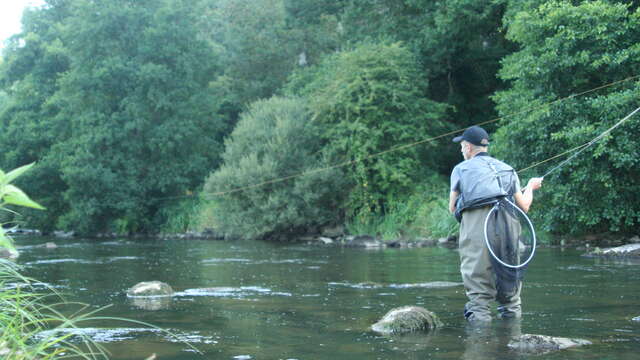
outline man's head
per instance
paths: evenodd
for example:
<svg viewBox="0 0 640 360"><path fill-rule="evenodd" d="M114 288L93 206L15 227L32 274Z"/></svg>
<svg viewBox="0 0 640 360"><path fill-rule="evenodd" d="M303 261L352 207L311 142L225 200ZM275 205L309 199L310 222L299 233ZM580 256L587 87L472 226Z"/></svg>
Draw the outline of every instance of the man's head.
<svg viewBox="0 0 640 360"><path fill-rule="evenodd" d="M482 128L478 126L473 126L466 129L461 136L455 137L452 141L461 143L461 151L465 160L467 160L473 157L480 152L486 152L489 144L489 137L487 132Z"/></svg>

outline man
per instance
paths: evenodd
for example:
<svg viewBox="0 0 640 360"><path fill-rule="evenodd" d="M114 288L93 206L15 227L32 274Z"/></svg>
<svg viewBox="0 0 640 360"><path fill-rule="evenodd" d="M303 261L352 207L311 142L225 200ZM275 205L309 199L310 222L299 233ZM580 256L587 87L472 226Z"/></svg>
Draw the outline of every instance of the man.
<svg viewBox="0 0 640 360"><path fill-rule="evenodd" d="M469 302L465 305L464 314L469 321L491 321L490 305L493 300L499 301L498 311L501 318L521 318L520 283L512 293L500 293L496 288L495 272L493 271L489 252L484 242L484 221L497 198L506 197L512 199L518 207L527 213L533 199L533 191L541 188L542 178L532 178L525 189L521 191L519 180L512 167L488 155L489 136L486 131L477 125L465 130L463 134L452 140L461 144L461 151L465 160L454 168L451 177L451 187L449 207L461 223L460 227L459 246L461 262L461 273ZM484 173L500 174L496 176L479 176Z"/></svg>

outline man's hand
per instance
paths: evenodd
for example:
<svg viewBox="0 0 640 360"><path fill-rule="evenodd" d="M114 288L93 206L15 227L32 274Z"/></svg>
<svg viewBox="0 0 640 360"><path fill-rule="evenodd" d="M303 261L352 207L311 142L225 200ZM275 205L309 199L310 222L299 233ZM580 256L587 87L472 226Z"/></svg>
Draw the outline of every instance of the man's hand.
<svg viewBox="0 0 640 360"><path fill-rule="evenodd" d="M540 189L542 185L543 179L542 177L539 177L535 178L531 178L528 183L526 188L530 188L532 190L536 190Z"/></svg>

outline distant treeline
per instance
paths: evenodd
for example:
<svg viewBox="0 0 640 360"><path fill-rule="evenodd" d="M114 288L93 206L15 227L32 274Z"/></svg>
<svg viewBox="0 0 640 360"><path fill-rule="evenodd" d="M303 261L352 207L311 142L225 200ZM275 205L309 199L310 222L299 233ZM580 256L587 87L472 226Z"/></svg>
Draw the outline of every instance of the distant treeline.
<svg viewBox="0 0 640 360"><path fill-rule="evenodd" d="M502 120L485 125L492 135L491 153L520 169L589 141L640 104L640 81L636 78L559 102L550 102L640 74L640 12L636 1L456 0L118 0L47 0L45 6L24 11L22 32L9 39L0 61L0 168L9 170L34 161L38 165L18 184L49 211L28 213L21 221L43 230L66 229L84 233L177 231L211 227L238 238L271 238L278 234L315 232L327 225L347 224L352 231L370 231L392 238L410 232L436 236L450 233L454 227L446 209L447 179L452 167L462 159L457 146L446 137L436 141L422 140L502 116ZM552 232L573 233L634 230L640 222L640 119L633 119L547 180L533 207L538 226ZM520 175L523 182L555 164L550 163ZM412 142L418 145L370 156Z"/></svg>

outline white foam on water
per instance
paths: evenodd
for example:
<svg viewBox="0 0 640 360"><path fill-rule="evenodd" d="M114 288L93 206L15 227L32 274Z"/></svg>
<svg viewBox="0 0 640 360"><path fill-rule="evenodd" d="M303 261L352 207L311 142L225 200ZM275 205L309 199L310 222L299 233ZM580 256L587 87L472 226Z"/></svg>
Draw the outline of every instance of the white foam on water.
<svg viewBox="0 0 640 360"><path fill-rule="evenodd" d="M38 260L25 263L24 265L29 266L39 265L54 264L66 263L85 264L103 264L112 263L117 261L130 260L138 260L142 258L134 256L114 256L116 257L111 257L93 260L79 259L72 258L56 259L50 259Z"/></svg>
<svg viewBox="0 0 640 360"><path fill-rule="evenodd" d="M364 283L354 283L335 282L331 282L327 284L330 286L340 286L359 289L375 289L380 288L383 286L378 284Z"/></svg>
<svg viewBox="0 0 640 360"><path fill-rule="evenodd" d="M66 259L54 259L38 260L30 262L25 263L24 265L32 266L33 265L51 264L66 263L88 264L95 264L99 262L97 261L93 261L78 259L68 258L64 258Z"/></svg>
<svg viewBox="0 0 640 360"><path fill-rule="evenodd" d="M174 296L181 297L208 296L209 297L224 297L241 298L259 295L280 296L292 296L292 293L282 292L275 292L270 289L256 286L248 286L244 287L217 287L207 288L187 289L181 292L174 293Z"/></svg>
<svg viewBox="0 0 640 360"><path fill-rule="evenodd" d="M202 260L202 263L206 264L225 263L231 262L240 263L247 263L253 261L249 259L239 258L211 258L213 259L208 259Z"/></svg>
<svg viewBox="0 0 640 360"><path fill-rule="evenodd" d="M421 288L431 289L440 288L448 288L453 287L462 286L462 283L455 282L441 281L435 281L433 282L418 283L396 284L387 284L365 283L347 283L331 282L327 284L330 286L341 286L358 289L374 289L387 288L398 289Z"/></svg>
<svg viewBox="0 0 640 360"><path fill-rule="evenodd" d="M133 340L144 334L153 334L162 337L165 341L175 343L206 344L217 344L218 340L210 336L202 335L198 332L181 333L175 330L170 330L166 332L160 329L148 328L64 328L62 329L42 331L36 336L39 338L45 338L62 334L71 334L80 337L88 338L98 343L109 343Z"/></svg>
<svg viewBox="0 0 640 360"><path fill-rule="evenodd" d="M117 257L113 257L107 258L101 261L103 263L108 263L125 260L138 260L142 259L141 257L133 256L115 256Z"/></svg>
<svg viewBox="0 0 640 360"><path fill-rule="evenodd" d="M68 288L68 286L62 285L55 285L46 283L38 282L28 284L26 283L8 283L4 285L3 289L9 290L10 289L23 288L27 288L29 287L33 289L57 289Z"/></svg>
<svg viewBox="0 0 640 360"><path fill-rule="evenodd" d="M440 281L435 281L433 282L418 283L408 284L391 284L387 287L400 289L409 288L430 288L428 289L437 288L445 288L461 286L464 284L456 282Z"/></svg>

